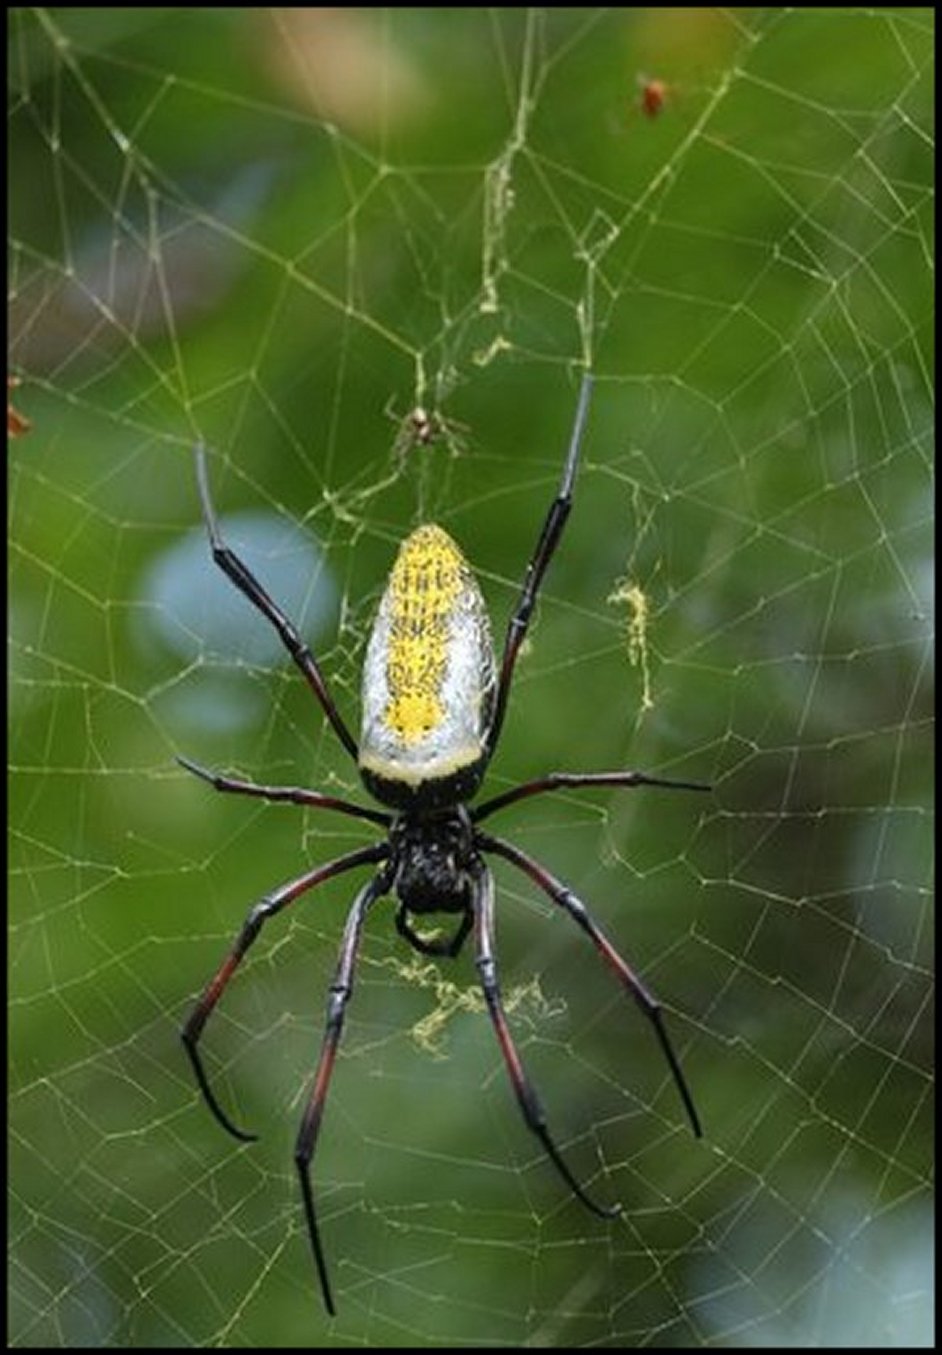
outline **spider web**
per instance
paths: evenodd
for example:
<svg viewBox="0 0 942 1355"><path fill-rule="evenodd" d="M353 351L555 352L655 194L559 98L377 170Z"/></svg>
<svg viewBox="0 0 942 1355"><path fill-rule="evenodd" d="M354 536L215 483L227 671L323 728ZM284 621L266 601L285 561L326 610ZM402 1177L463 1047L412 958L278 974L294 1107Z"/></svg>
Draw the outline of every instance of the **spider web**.
<svg viewBox="0 0 942 1355"><path fill-rule="evenodd" d="M11 20L9 304L16 405L33 427L10 445L11 812L10 1339L13 1345L914 1345L931 1343L931 383L931 11L117 10L14 11ZM706 1128L694 1142L652 1033L579 932L521 877L498 865L498 950L512 1027L563 1151L596 1197L626 1206L619 1222L598 1222L570 1199L520 1120L479 995L470 947L455 964L407 954L384 904L371 917L313 1175L339 1312L332 1324L319 1306L292 1158L353 876L298 902L264 932L208 1025L203 1046L220 1099L261 1141L237 1146L202 1106L176 1035L181 1019L264 891L370 839L367 824L215 794L174 763L176 753L257 780L362 795L355 772L266 626L212 569L199 519L191 446L203 439L224 530L302 626L354 728L364 639L398 540L419 520L440 520L469 553L501 635L561 465L583 363L598 374L576 505L521 661L490 793L552 769L641 769L713 783L713 794L567 792L515 806L493 824L574 887L659 997ZM642 112L638 77L668 85L657 117ZM436 435L417 440L404 420L419 406Z"/></svg>

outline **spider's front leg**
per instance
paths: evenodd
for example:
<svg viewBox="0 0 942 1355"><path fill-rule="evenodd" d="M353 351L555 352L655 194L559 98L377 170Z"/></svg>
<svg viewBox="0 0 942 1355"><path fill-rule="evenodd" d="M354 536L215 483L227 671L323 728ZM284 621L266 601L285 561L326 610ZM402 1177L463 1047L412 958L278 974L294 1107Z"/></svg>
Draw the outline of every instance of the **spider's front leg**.
<svg viewBox="0 0 942 1355"><path fill-rule="evenodd" d="M298 1169L310 1241L326 1308L332 1317L336 1313L319 1234L309 1167L316 1145L337 1051L343 1028L346 1005L352 994L354 973L364 921L370 908L376 900L388 891L390 884L387 871L382 871L359 892L349 912L336 971L328 996L326 1028L314 1084L300 1128L295 1148L295 1161Z"/></svg>
<svg viewBox="0 0 942 1355"><path fill-rule="evenodd" d="M480 832L477 839L482 849L502 856L531 878L540 888L580 926L653 1026L696 1137L702 1137L702 1128L690 1091L663 1021L660 1004L611 943L580 900L560 881L538 862L509 842Z"/></svg>
<svg viewBox="0 0 942 1355"><path fill-rule="evenodd" d="M547 1154L575 1196L596 1215L603 1218L614 1218L621 1213L621 1205L606 1207L596 1203L575 1178L549 1133L543 1109L523 1066L509 1029L501 997L494 948L494 885L492 872L481 862L473 898L476 947L476 963L488 1009L523 1117L528 1127L540 1140Z"/></svg>
<svg viewBox="0 0 942 1355"><path fill-rule="evenodd" d="M273 891L251 909L230 952L194 1007L181 1032L181 1038L191 1062L197 1082L213 1115L224 1129L240 1141L252 1141L257 1137L236 1127L221 1108L210 1086L198 1052L198 1044L207 1021L239 964L257 937L265 922L304 893L331 878L355 867L380 861L388 855L388 846L384 843L361 849L322 865Z"/></svg>

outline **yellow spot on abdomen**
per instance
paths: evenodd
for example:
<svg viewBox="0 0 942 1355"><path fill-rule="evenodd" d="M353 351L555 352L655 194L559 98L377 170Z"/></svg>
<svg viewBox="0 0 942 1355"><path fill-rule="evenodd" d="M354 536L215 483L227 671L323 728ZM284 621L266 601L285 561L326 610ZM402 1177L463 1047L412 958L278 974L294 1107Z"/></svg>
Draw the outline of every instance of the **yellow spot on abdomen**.
<svg viewBox="0 0 942 1355"><path fill-rule="evenodd" d="M458 599L468 586L470 570L459 548L443 530L431 524L417 528L403 543L389 579L390 627L386 674L390 698L383 716L386 725L405 743L413 743L435 731L443 718L442 689L447 671L449 641Z"/></svg>

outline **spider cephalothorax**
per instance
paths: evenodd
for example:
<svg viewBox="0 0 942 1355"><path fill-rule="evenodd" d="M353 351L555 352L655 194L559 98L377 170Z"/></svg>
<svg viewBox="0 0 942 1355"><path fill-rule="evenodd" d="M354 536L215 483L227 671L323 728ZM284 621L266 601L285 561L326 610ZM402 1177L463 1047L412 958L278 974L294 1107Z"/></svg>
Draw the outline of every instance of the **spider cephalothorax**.
<svg viewBox="0 0 942 1355"><path fill-rule="evenodd" d="M390 841L395 865L394 890L405 908L413 913L456 912L469 908L470 870L475 856L473 829L466 810L459 808L424 818L403 815L396 819L390 831Z"/></svg>
<svg viewBox="0 0 942 1355"><path fill-rule="evenodd" d="M265 786L215 774L182 757L181 764L219 790L331 810L358 818L384 829L382 840L312 869L272 891L252 907L229 954L203 992L181 1033L199 1085L217 1121L238 1139L254 1138L235 1126L217 1102L197 1051L204 1027L229 980L266 921L326 879L365 865L376 871L357 894L349 912L327 1006L326 1029L318 1067L298 1135L295 1154L310 1240L326 1308L333 1315L335 1308L317 1223L310 1169L350 995L363 926L373 903L394 892L398 900L394 926L406 941L423 954L455 957L473 929L476 965L486 1005L524 1119L575 1196L598 1216L613 1217L619 1206L600 1206L586 1193L559 1152L514 1043L502 1005L494 940L494 881L484 856L498 855L524 873L585 932L615 976L652 1023L696 1135L701 1135L699 1120L655 999L600 929L579 899L544 867L514 845L480 830L481 821L513 802L564 787L632 787L646 785L706 791L703 784L668 780L638 772L550 773L469 808L499 740L516 662L544 576L568 517L591 386L585 374L559 490L547 514L508 627L499 668L495 660L486 608L473 572L455 542L437 525L420 526L403 543L387 584L370 637L364 667L361 739L358 746L330 695L319 666L297 630L221 536L211 498L203 451L197 453L198 483L214 559L241 592L270 621L315 694L342 745L357 762L366 790L392 813L298 787ZM416 932L409 919L440 913L460 916L443 935Z"/></svg>

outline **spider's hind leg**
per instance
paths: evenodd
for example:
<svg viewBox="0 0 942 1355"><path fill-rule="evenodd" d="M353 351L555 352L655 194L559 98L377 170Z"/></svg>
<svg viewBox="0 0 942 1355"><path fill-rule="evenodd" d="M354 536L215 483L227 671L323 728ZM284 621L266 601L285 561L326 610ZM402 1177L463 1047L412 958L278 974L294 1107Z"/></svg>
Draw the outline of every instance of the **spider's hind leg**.
<svg viewBox="0 0 942 1355"><path fill-rule="evenodd" d="M559 488L547 514L533 555L528 565L520 595L507 628L491 722L486 737L487 756L491 757L497 745L506 711L516 661L528 629L546 570L558 546L571 508L578 458L585 427L592 386L592 375L584 371L574 426Z"/></svg>
<svg viewBox="0 0 942 1355"><path fill-rule="evenodd" d="M354 761L358 759L358 746L334 702L315 656L301 637L294 623L272 599L245 563L223 539L211 493L204 446L200 445L195 448L196 473L203 514L215 563L243 595L269 622L277 632L283 645L308 682L333 730Z"/></svg>

